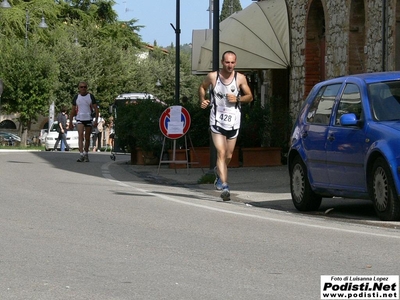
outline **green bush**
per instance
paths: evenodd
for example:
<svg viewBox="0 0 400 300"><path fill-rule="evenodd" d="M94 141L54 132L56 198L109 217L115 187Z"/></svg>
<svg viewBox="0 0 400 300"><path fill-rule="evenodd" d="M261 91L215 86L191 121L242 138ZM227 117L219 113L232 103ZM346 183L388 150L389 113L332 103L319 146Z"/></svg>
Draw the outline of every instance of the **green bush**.
<svg viewBox="0 0 400 300"><path fill-rule="evenodd" d="M159 128L159 119L162 113L167 108L160 103L148 100L138 101L138 102L117 107L117 116L115 122L115 126L116 132L121 148L126 148L130 152L137 147L141 147L144 152L152 152L157 156L160 154L163 138L162 134Z"/></svg>

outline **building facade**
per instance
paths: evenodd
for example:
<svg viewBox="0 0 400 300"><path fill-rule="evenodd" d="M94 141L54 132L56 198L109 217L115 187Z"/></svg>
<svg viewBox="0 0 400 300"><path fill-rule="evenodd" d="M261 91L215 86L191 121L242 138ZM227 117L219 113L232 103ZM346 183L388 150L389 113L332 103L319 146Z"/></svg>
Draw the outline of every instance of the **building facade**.
<svg viewBox="0 0 400 300"><path fill-rule="evenodd" d="M289 15L291 39L291 66L289 72L289 110L295 116L313 85L323 80L345 75L358 73L400 70L400 0L286 0Z"/></svg>

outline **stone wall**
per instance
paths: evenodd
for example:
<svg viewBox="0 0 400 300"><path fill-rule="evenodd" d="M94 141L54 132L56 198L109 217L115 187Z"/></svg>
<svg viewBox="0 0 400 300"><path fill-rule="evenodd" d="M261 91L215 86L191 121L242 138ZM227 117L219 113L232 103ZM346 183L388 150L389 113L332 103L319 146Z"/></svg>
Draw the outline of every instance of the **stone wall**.
<svg viewBox="0 0 400 300"><path fill-rule="evenodd" d="M326 79L328 79L348 74L349 70L349 49L352 42L349 38L350 26L351 18L350 14L351 8L357 1L353 0L321 0L325 21L326 54L325 61ZM395 50L394 43L396 19L396 0L387 0L387 29L385 41L386 45L387 58L384 65L382 61L383 52L382 45L382 21L383 13L381 0L369 0L364 2L365 16L365 57L365 72L375 72L385 70L394 70L395 62ZM291 41L290 98L290 110L294 116L296 115L307 95L305 95L305 65L306 31L308 11L312 1L310 0L286 0L289 14Z"/></svg>

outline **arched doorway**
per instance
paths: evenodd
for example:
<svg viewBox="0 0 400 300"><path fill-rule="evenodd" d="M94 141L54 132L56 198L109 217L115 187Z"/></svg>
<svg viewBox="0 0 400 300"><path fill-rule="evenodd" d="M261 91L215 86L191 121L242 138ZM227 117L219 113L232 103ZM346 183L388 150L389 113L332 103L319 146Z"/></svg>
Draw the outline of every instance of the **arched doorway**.
<svg viewBox="0 0 400 300"><path fill-rule="evenodd" d="M325 16L323 6L321 0L313 0L310 5L309 8L306 25L306 36L305 59L305 95L306 97L314 85L319 82L325 80L325 50L326 46L325 33Z"/></svg>
<svg viewBox="0 0 400 300"><path fill-rule="evenodd" d="M352 0L350 9L349 32L349 41L348 70L349 74L353 74L364 73L366 69L365 67L366 55L364 50L365 42L365 11L364 0Z"/></svg>
<svg viewBox="0 0 400 300"><path fill-rule="evenodd" d="M0 129L17 129L16 125L13 121L9 120L2 120L4 121L0 122Z"/></svg>

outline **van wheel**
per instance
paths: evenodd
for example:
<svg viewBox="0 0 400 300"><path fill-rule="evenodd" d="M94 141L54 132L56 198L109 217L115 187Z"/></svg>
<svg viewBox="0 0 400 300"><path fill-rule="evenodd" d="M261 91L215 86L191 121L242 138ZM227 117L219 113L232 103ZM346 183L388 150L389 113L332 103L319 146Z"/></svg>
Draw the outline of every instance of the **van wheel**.
<svg viewBox="0 0 400 300"><path fill-rule="evenodd" d="M373 201L374 208L378 216L382 220L391 221L395 221L400 220L400 201L397 195L392 175L389 166L383 158L378 158L373 165L372 174L372 178L370 183L370 187L371 197Z"/></svg>
<svg viewBox="0 0 400 300"><path fill-rule="evenodd" d="M317 210L320 206L322 199L322 197L312 191L307 174L307 170L305 165L299 156L296 156L294 159L290 169L290 184L292 200L295 207L300 211L308 211Z"/></svg>

